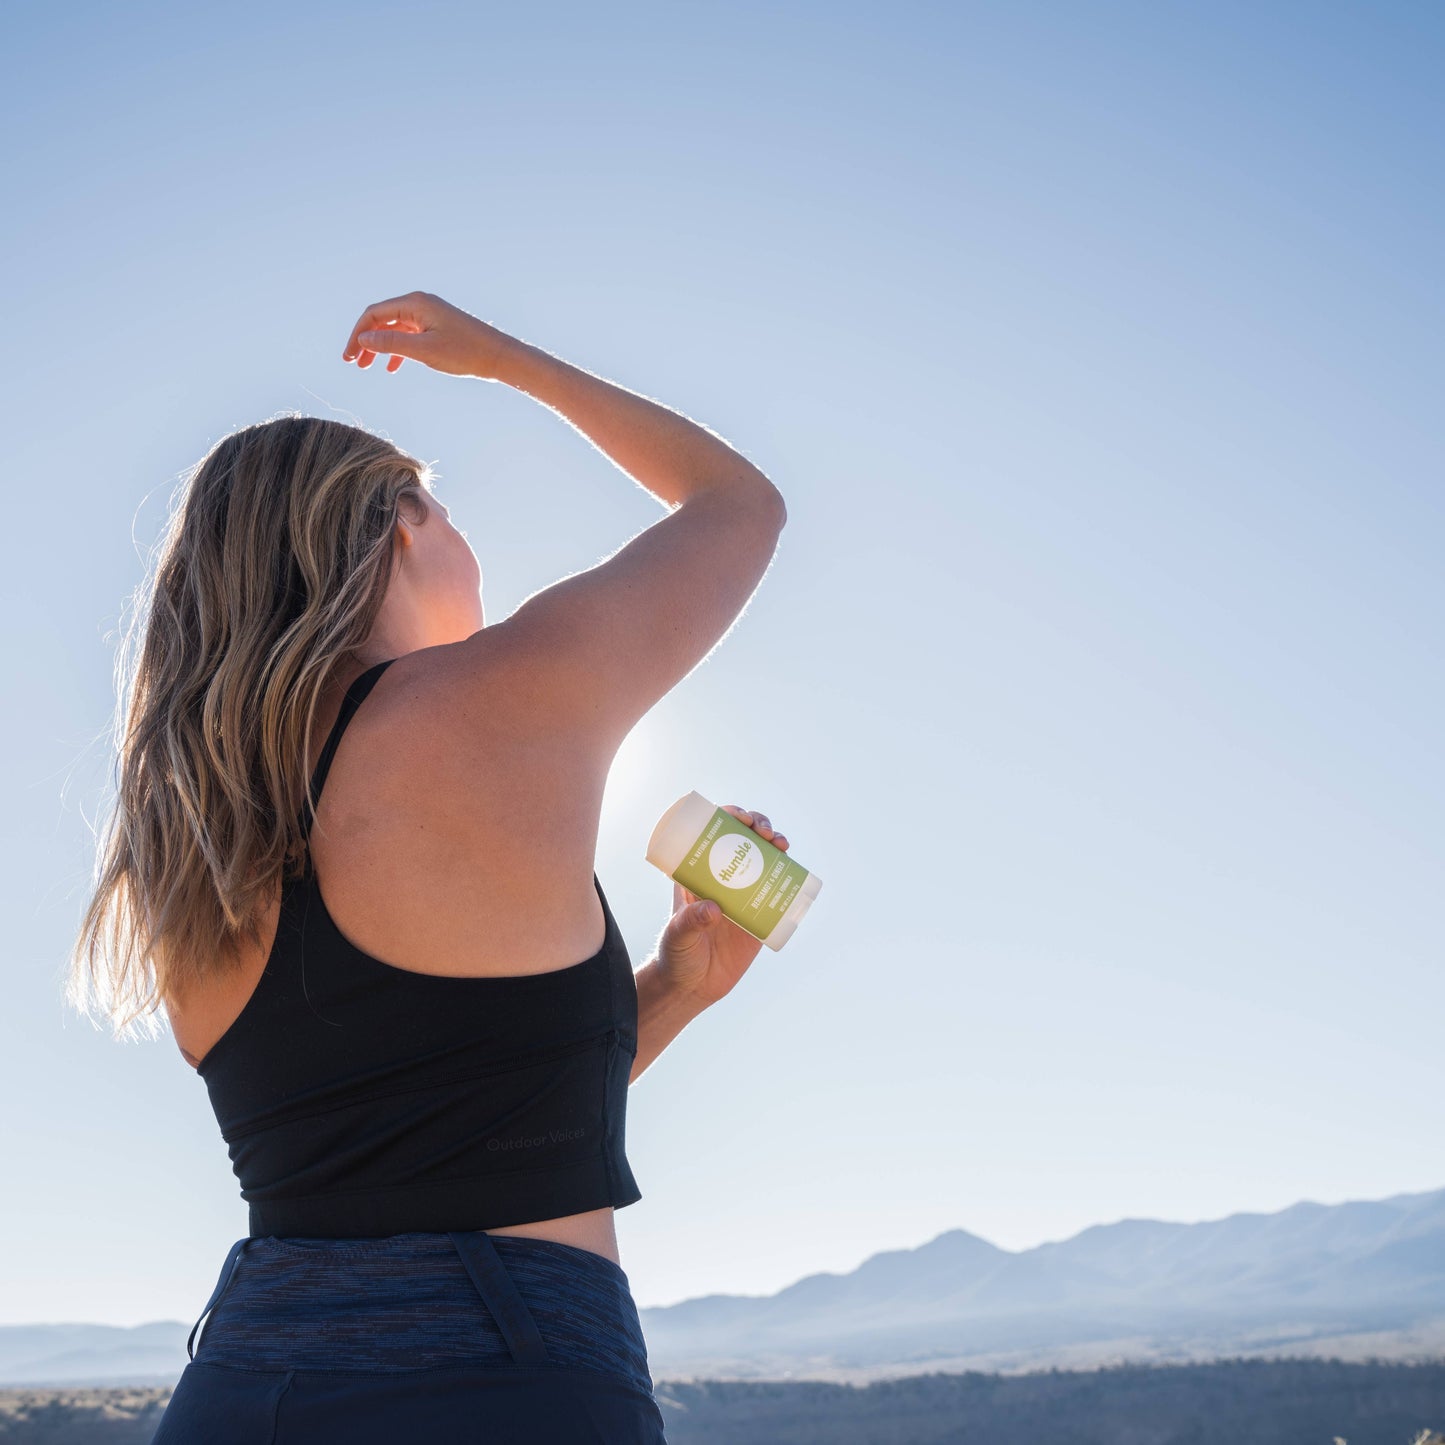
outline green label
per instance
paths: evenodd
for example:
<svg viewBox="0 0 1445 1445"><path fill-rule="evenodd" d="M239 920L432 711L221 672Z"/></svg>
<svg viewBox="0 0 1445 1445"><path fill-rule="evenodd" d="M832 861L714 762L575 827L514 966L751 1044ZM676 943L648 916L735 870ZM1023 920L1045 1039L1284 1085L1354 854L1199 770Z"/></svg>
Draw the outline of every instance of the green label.
<svg viewBox="0 0 1445 1445"><path fill-rule="evenodd" d="M810 872L720 807L670 876L697 896L717 902L725 916L760 940L766 939L799 892Z"/></svg>

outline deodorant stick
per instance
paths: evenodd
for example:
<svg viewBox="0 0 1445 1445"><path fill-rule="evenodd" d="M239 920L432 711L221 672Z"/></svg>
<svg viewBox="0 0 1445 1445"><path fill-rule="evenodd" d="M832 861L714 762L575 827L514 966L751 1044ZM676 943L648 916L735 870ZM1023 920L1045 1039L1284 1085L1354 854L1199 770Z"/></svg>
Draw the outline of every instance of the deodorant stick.
<svg viewBox="0 0 1445 1445"><path fill-rule="evenodd" d="M776 951L789 939L821 888L821 879L725 810L693 790L667 809L654 829L645 855L648 861L698 897L717 902L724 916Z"/></svg>

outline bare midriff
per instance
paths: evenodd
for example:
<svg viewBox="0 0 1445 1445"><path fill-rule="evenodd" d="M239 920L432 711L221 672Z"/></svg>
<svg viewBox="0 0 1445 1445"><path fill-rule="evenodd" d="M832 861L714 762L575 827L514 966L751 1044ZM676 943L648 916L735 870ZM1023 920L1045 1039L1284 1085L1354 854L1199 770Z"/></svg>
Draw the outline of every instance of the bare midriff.
<svg viewBox="0 0 1445 1445"><path fill-rule="evenodd" d="M603 1208L545 1221L485 1230L489 1234L514 1235L569 1244L605 1256L620 1266L620 1257L615 1230L613 1207Z"/></svg>

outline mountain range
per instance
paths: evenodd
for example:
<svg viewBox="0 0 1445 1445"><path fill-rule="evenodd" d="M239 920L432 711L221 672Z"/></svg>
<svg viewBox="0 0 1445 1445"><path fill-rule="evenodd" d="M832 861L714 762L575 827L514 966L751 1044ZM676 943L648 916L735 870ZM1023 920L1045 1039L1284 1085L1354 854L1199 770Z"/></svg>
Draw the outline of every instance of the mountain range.
<svg viewBox="0 0 1445 1445"><path fill-rule="evenodd" d="M1136 1218L1089 1228L1065 1241L1009 1252L961 1229L949 1230L917 1248L876 1253L850 1272L813 1274L768 1297L710 1295L640 1312L656 1377L867 1379L939 1369L1004 1370L1283 1354L1392 1359L1439 1358L1445 1353L1445 1190L1329 1206L1305 1202L1272 1214L1238 1214L1216 1221L1183 1225Z"/></svg>

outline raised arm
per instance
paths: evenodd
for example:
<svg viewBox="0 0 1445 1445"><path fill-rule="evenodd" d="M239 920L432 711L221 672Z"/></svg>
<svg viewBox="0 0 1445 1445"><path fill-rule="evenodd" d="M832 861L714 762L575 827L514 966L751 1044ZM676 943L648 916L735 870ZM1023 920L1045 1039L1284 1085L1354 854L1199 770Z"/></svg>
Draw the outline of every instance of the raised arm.
<svg viewBox="0 0 1445 1445"><path fill-rule="evenodd" d="M522 341L430 293L414 292L367 308L354 327L343 354L363 368L384 352L392 371L408 356L446 373L504 382L557 412L670 510L601 563L534 593L509 617L458 644L463 690L472 676L483 707L496 685L496 664L510 657L508 680L540 730L600 761L608 761L639 719L710 652L731 628L767 570L788 515L781 494L766 475L710 430L663 405Z"/></svg>
<svg viewBox="0 0 1445 1445"><path fill-rule="evenodd" d="M788 514L780 492L760 470L705 427L658 403L518 340L498 359L498 377L553 409L668 508L668 514L636 535L602 563L540 589L493 629L484 646L495 656L502 630L509 651L525 660L522 678L532 697L534 714L579 729L610 758L639 719L704 659L733 626L767 570Z"/></svg>

